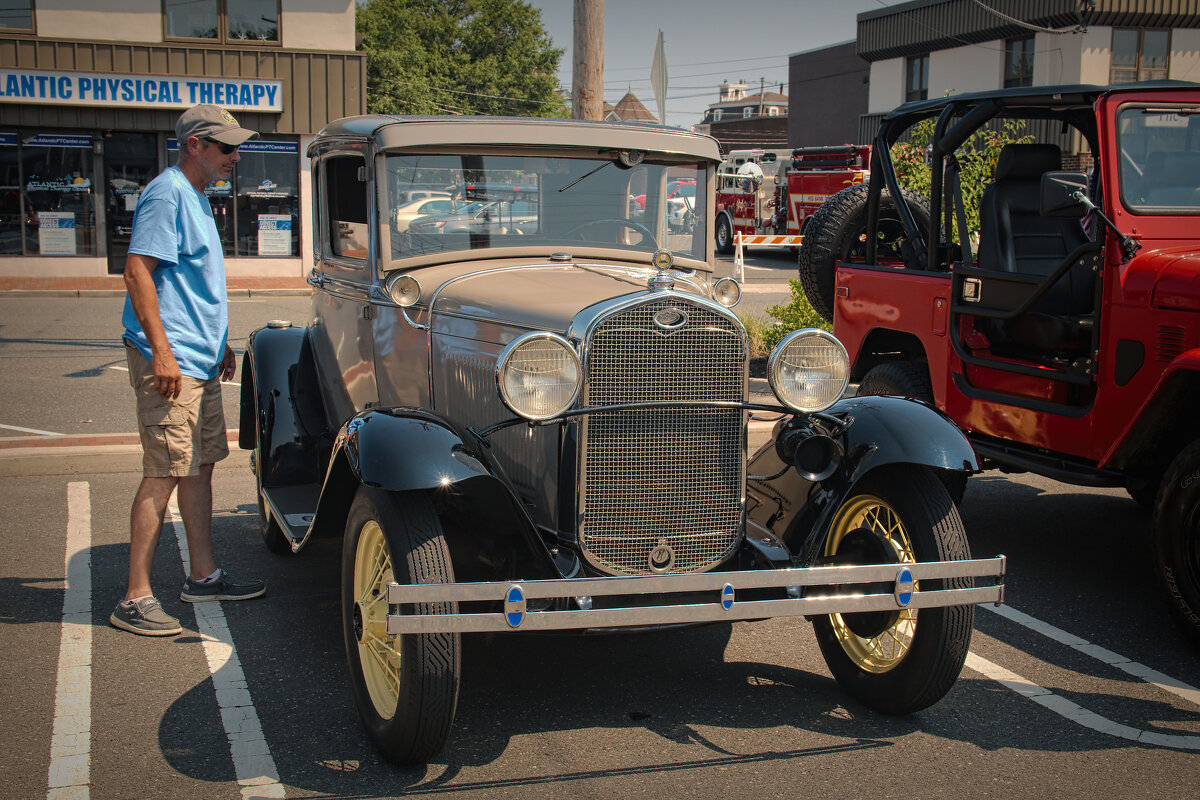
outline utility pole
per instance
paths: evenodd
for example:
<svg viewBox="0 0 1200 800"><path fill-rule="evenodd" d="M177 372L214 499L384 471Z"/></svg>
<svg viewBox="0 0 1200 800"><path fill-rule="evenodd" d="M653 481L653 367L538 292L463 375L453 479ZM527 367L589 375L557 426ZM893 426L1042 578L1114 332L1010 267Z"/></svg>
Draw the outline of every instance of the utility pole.
<svg viewBox="0 0 1200 800"><path fill-rule="evenodd" d="M572 116L576 119L599 120L603 118L604 33L604 0L574 0L573 80L572 93Z"/></svg>
<svg viewBox="0 0 1200 800"><path fill-rule="evenodd" d="M760 99L759 103L758 116L761 118L764 112L765 96L765 78L760 76L760 91L759 95Z"/></svg>

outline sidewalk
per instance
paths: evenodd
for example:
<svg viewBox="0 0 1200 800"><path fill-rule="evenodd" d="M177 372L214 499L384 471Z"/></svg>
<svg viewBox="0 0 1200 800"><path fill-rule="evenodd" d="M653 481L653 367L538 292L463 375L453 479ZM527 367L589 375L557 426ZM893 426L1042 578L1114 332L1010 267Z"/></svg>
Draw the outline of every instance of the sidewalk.
<svg viewBox="0 0 1200 800"><path fill-rule="evenodd" d="M0 293L12 295L37 294L53 296L116 296L126 294L122 276L88 277L23 277L0 277ZM248 296L273 294L306 295L310 293L311 287L303 277L289 278L233 276L226 280L229 295Z"/></svg>

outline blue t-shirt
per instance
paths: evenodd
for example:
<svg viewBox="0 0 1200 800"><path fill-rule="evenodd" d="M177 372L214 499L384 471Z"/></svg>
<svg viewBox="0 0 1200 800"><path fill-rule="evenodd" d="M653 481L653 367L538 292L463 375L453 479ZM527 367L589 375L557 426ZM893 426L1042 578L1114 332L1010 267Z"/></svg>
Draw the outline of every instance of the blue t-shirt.
<svg viewBox="0 0 1200 800"><path fill-rule="evenodd" d="M152 272L160 315L167 338L182 374L201 379L215 377L225 352L228 330L227 294L222 246L208 199L194 189L177 166L172 166L157 177L142 192L135 210L129 253L157 259L158 263ZM132 342L147 359L151 359L151 349L127 295L122 320L125 327L124 338Z"/></svg>

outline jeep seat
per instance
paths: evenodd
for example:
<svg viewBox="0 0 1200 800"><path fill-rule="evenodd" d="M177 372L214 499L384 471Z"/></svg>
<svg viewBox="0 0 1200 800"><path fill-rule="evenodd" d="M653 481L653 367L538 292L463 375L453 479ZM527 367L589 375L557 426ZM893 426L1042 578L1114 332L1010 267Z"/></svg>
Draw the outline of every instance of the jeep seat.
<svg viewBox="0 0 1200 800"><path fill-rule="evenodd" d="M995 181L986 188L981 200L979 268L1048 277L1074 249L1090 242L1080 220L1047 218L1040 215L1040 184L1043 173L1061 168L1061 150L1054 144L1008 144L1002 149L995 171ZM1090 269L1072 268L1044 293L1028 313L1012 319L995 321L985 328L995 350L1033 351L1068 356L1080 354L1090 347L1096 276Z"/></svg>

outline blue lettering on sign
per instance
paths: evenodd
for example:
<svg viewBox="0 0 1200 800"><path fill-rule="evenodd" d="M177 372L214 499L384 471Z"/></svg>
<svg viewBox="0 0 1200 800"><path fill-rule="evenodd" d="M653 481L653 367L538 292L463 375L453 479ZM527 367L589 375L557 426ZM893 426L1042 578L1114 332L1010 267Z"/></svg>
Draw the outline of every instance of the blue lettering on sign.
<svg viewBox="0 0 1200 800"><path fill-rule="evenodd" d="M127 105L157 108L184 108L198 102L215 102L235 110L268 111L283 110L278 102L280 82L246 79L212 81L156 76L118 75L109 74L8 69L0 68L0 102L53 102L66 105Z"/></svg>

